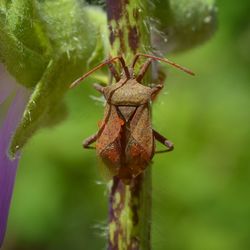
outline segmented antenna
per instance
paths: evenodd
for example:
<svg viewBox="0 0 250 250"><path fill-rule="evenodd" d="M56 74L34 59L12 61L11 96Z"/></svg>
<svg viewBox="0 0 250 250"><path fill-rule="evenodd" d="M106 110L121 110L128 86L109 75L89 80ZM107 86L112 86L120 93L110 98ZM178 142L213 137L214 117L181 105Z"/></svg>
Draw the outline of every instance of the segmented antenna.
<svg viewBox="0 0 250 250"><path fill-rule="evenodd" d="M138 60L139 56L144 56L142 57L150 58L157 61L161 61L171 65L191 75L196 75L192 71L178 64L173 62L166 58L157 57L152 55L139 53L137 54L136 54L133 60L131 67L134 68L135 65L137 60Z"/></svg>
<svg viewBox="0 0 250 250"><path fill-rule="evenodd" d="M98 65L92 69L76 80L70 85L70 88L72 88L78 85L79 85L79 83L93 73L97 70L101 68L106 65L111 63L118 59L120 62L123 68L125 73L128 78L130 77L129 71L122 56L116 56L116 57L109 59Z"/></svg>

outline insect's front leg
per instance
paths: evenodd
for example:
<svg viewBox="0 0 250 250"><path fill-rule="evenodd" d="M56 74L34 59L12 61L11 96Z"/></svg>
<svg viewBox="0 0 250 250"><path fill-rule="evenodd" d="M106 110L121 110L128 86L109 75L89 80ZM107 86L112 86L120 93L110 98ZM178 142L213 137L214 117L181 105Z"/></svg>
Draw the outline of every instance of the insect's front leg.
<svg viewBox="0 0 250 250"><path fill-rule="evenodd" d="M92 146L89 146L96 141L98 137L99 131L97 132L84 140L82 144L83 148L94 149L96 148Z"/></svg>
<svg viewBox="0 0 250 250"><path fill-rule="evenodd" d="M104 89L105 87L100 84L96 83L94 83L93 86L96 90L102 94L104 93Z"/></svg>
<svg viewBox="0 0 250 250"><path fill-rule="evenodd" d="M160 70L158 70L158 76L156 80L154 82L158 83L152 88L151 96L151 100L154 101L159 93L162 89L164 86L164 82L166 78L166 77L165 73Z"/></svg>
<svg viewBox="0 0 250 250"><path fill-rule="evenodd" d="M167 147L167 149L166 150L156 151L156 153L160 153L172 151L174 148L174 144L169 140L162 135L157 132L158 131L153 130L153 134L156 140L158 141Z"/></svg>
<svg viewBox="0 0 250 250"><path fill-rule="evenodd" d="M155 97L160 91L163 87L163 85L159 84L158 84L152 88L151 93L151 99L154 99Z"/></svg>

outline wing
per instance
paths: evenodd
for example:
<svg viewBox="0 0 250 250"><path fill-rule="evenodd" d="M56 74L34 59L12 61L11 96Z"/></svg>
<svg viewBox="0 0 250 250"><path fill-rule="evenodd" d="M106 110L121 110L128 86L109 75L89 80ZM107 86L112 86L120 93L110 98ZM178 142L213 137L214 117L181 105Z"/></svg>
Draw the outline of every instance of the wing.
<svg viewBox="0 0 250 250"><path fill-rule="evenodd" d="M152 128L150 119L149 108L148 104L145 104L138 107L130 123L130 137L126 149L127 166L132 170L132 176L136 176L142 172L148 165L153 155L154 151L154 141Z"/></svg>
<svg viewBox="0 0 250 250"><path fill-rule="evenodd" d="M107 104L101 130L100 134L97 140L96 146L97 152L100 157L110 173L111 177L117 175L119 167L121 166L121 155L122 149L120 136L124 122L118 115L115 106Z"/></svg>

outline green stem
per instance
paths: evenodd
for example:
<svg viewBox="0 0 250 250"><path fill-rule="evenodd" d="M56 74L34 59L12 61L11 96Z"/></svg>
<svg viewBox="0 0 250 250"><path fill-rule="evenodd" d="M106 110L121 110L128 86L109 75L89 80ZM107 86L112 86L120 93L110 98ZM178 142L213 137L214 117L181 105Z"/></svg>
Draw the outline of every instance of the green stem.
<svg viewBox="0 0 250 250"><path fill-rule="evenodd" d="M130 184L126 185L116 177L112 180L109 197L109 218L108 247L109 250L151 250L151 244L150 240L151 228L151 171L149 166L145 172L132 180ZM146 25L146 10L139 4L143 1L136 0L132 1L120 0L107 0L107 7L108 21L110 36L110 52L111 56L122 55L129 65L132 59L137 52L147 52L150 48L150 37Z"/></svg>
<svg viewBox="0 0 250 250"><path fill-rule="evenodd" d="M112 182L112 186L110 190L109 211L109 221L108 250L135 250L139 249L144 250L151 250L151 172L149 168L144 174L142 174L133 180L130 185L126 185L117 178L114 178Z"/></svg>

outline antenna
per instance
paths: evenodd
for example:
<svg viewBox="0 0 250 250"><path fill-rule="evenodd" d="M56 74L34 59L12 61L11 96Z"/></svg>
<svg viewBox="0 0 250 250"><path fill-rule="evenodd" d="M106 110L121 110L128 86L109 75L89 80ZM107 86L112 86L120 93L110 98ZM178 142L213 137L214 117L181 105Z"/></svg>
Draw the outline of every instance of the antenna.
<svg viewBox="0 0 250 250"><path fill-rule="evenodd" d="M98 65L92 69L76 80L71 84L69 88L72 88L78 85L79 85L79 83L93 73L97 70L101 68L106 65L111 63L118 59L120 62L122 66L127 77L129 78L130 76L128 69L123 58L124 57L118 56L110 59L109 59Z"/></svg>
<svg viewBox="0 0 250 250"><path fill-rule="evenodd" d="M132 64L132 68L134 68L135 65L137 60L138 60L139 56L142 56L147 58L151 58L151 59L164 62L173 66L191 75L196 75L192 71L184 67L183 67L180 65L171 61L166 58L157 57L152 55L139 53L137 54L136 54L133 60Z"/></svg>

